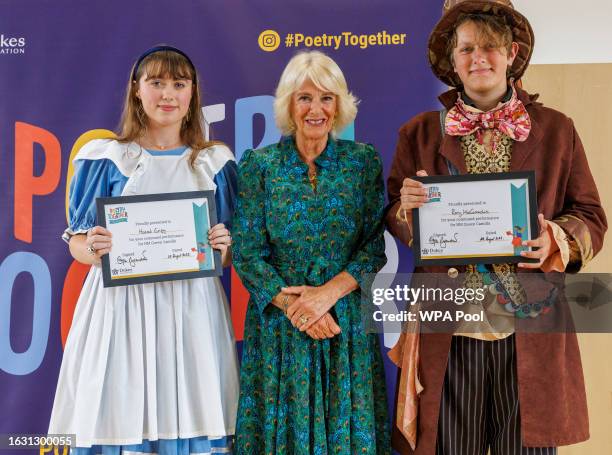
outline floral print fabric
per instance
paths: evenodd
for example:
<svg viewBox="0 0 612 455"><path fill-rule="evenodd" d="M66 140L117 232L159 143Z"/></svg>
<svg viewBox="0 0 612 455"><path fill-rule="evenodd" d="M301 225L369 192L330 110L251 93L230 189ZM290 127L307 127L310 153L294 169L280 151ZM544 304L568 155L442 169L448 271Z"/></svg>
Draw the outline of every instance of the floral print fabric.
<svg viewBox="0 0 612 455"><path fill-rule="evenodd" d="M315 192L310 185L306 165L299 157L292 137L286 137L277 144L258 150L247 150L239 166L239 188L234 223L234 266L251 295L246 317L241 374L241 388L235 450L237 454L391 454L384 373L378 336L365 333L360 313L361 297L359 289L337 301L331 312L343 332L331 339L317 341L295 329L285 315L269 302L286 285L320 286L342 271L349 272L362 286L368 273L376 273L385 263L382 216L384 200L381 159L372 146L330 138L326 148L317 159L318 184Z"/></svg>

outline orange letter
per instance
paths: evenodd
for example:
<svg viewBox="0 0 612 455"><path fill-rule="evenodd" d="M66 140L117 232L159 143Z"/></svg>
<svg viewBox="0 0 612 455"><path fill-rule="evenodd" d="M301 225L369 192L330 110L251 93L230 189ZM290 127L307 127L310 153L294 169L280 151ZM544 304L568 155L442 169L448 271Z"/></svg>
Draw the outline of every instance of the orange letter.
<svg viewBox="0 0 612 455"><path fill-rule="evenodd" d="M247 306L249 298L249 294L248 292L242 283L238 275L233 267L231 267L231 316L233 321L234 331L236 341L242 341L244 337L244 325Z"/></svg>
<svg viewBox="0 0 612 455"><path fill-rule="evenodd" d="M61 171L61 150L59 141L51 132L22 122L15 122L15 175L14 234L17 239L32 244L32 206L34 195L46 195L52 193L59 183ZM38 177L34 175L34 143L40 144L44 152L45 168Z"/></svg>

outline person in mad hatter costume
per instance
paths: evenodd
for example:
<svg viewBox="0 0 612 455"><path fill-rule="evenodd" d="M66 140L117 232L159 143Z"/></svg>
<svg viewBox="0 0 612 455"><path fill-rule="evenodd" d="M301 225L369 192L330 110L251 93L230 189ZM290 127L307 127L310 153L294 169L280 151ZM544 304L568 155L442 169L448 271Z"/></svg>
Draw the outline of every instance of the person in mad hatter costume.
<svg viewBox="0 0 612 455"><path fill-rule="evenodd" d="M533 50L534 35L528 20L507 1L446 0L442 18L434 28L428 42L430 66L436 77L453 88L440 96L441 110L421 113L402 126L388 183L389 203L385 214L389 230L405 244L412 243L412 210L426 203L426 192L414 176L535 170L540 230L536 240L523 239L523 245L539 248L522 254L539 262L509 265L421 268L415 272L448 273L450 279L465 271L466 286L488 286L489 320L483 322L477 331L427 334L416 331L404 333L389 355L401 369L392 445L402 454L484 454L490 449L492 454L555 454L556 447L584 441L589 437L585 389L576 333L529 333L517 330L524 318L544 318L561 308L529 305L529 294L519 284L526 275L517 272L546 272L556 276L581 270L601 248L607 223L581 142L570 118L540 103L516 83L526 70Z"/></svg>

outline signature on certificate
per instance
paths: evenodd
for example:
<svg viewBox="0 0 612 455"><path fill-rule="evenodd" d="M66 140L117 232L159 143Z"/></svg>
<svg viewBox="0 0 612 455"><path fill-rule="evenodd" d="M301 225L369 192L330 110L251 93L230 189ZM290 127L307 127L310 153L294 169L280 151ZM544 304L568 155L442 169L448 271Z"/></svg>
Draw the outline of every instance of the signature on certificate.
<svg viewBox="0 0 612 455"><path fill-rule="evenodd" d="M439 247L443 249L446 248L449 243L459 243L459 237L457 232L451 234L447 233L432 233L429 238L428 241L429 244Z"/></svg>
<svg viewBox="0 0 612 455"><path fill-rule="evenodd" d="M116 259L117 264L122 265L128 264L132 267L134 267L141 262L145 262L149 260L146 256L146 250L143 250L140 255L135 254L137 253L132 252L117 256Z"/></svg>

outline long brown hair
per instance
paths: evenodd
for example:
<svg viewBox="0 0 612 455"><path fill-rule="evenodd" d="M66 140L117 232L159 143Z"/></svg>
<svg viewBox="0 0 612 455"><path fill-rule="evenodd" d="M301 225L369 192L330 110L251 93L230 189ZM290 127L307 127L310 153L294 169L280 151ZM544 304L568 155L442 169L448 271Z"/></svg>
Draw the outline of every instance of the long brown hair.
<svg viewBox="0 0 612 455"><path fill-rule="evenodd" d="M126 92L121 120L117 132L119 142L133 142L142 136L146 130L147 120L141 101L136 95L140 78L146 73L150 78L161 77L167 77L177 79L187 79L192 81L192 94L188 111L182 122L180 133L182 142L193 150L188 160L192 166L201 150L214 145L225 145L219 141L208 141L204 139L203 126L204 119L201 108L201 98L198 75L191 63L185 56L171 50L161 50L146 56L139 65L134 78L132 77L136 63L132 66Z"/></svg>

